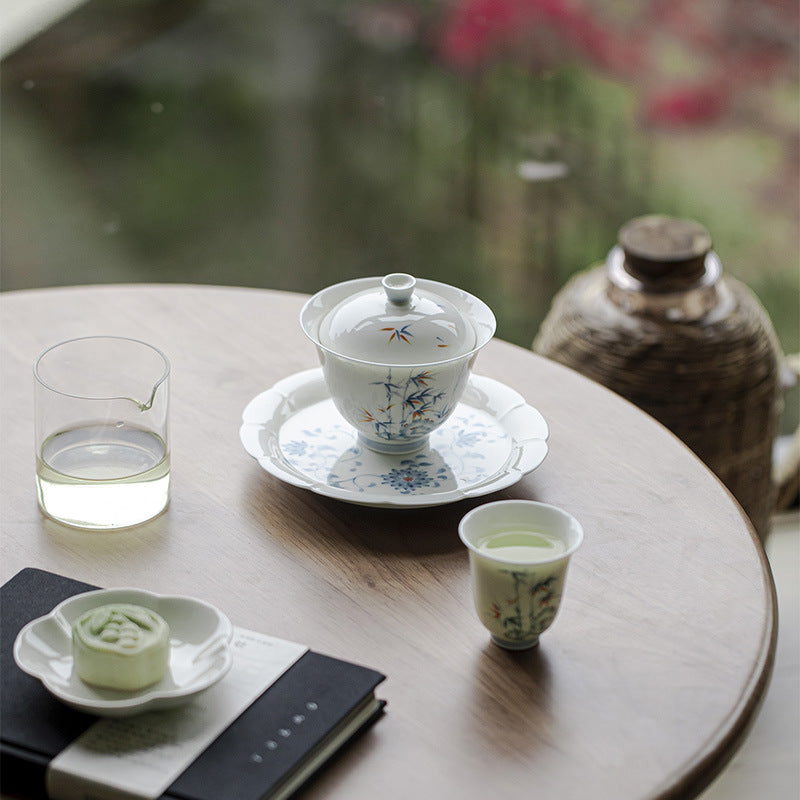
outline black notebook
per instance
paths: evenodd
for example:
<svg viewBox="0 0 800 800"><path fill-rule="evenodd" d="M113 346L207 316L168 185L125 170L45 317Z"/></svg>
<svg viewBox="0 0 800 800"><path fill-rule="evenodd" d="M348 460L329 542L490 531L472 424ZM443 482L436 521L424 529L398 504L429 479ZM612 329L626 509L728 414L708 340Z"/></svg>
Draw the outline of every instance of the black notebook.
<svg viewBox="0 0 800 800"><path fill-rule="evenodd" d="M162 800L283 800L296 792L340 748L381 715L385 702L375 697L374 688L386 677L379 672L308 650L263 693L186 768L161 796ZM18 633L30 620L49 613L53 607L70 596L97 588L53 573L31 568L22 570L0 589L0 790L32 800L46 798L45 775L48 763L98 721L96 717L74 710L53 697L38 680L24 673L13 660L13 644ZM291 726L299 709L313 708L313 713L305 713L302 725ZM289 729L292 736L280 737Z"/></svg>

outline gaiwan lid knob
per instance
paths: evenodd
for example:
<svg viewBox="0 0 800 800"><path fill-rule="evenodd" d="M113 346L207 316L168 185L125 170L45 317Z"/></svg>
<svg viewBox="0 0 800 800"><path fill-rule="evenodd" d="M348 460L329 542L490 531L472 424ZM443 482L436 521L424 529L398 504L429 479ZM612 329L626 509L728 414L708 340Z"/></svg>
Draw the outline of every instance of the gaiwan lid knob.
<svg viewBox="0 0 800 800"><path fill-rule="evenodd" d="M473 350L477 343L477 334L466 315L449 300L429 290L418 288L415 277L404 273L394 273L386 276L374 287L356 293L338 303L324 318L319 329L319 344L342 356L371 362L398 365L435 363L457 357Z"/></svg>

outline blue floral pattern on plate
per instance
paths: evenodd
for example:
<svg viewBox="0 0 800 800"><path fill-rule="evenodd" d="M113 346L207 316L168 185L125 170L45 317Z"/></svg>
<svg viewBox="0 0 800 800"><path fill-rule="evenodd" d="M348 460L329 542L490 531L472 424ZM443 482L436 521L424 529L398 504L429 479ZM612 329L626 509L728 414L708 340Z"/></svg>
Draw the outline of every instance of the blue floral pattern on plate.
<svg viewBox="0 0 800 800"><path fill-rule="evenodd" d="M281 433L279 445L287 464L298 472L328 486L356 493L395 493L408 496L434 493L480 483L503 465L511 448L508 434L484 412L468 407L457 409L450 421L433 434L429 446L418 453L402 456L394 456L371 451L359 442L352 428L333 417L326 401L301 412L286 424ZM321 416L330 420L328 425L304 426L306 418L317 421Z"/></svg>

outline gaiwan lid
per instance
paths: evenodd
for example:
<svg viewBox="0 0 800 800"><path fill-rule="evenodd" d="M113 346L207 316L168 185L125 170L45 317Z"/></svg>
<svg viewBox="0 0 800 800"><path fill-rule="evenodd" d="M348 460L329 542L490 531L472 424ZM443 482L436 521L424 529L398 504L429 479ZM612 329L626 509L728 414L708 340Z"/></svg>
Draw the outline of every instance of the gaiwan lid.
<svg viewBox="0 0 800 800"><path fill-rule="evenodd" d="M352 281L321 292L317 309L319 322L314 331L309 331L308 314L303 314L303 327L321 346L341 356L374 363L405 365L441 362L467 354L486 343L493 334L494 318L486 306L467 293L432 281L417 281L412 275L395 272L380 279ZM476 327L472 306L479 303L486 310ZM325 301L326 291L334 292ZM481 328L490 328L487 336ZM475 302L462 302L463 297Z"/></svg>

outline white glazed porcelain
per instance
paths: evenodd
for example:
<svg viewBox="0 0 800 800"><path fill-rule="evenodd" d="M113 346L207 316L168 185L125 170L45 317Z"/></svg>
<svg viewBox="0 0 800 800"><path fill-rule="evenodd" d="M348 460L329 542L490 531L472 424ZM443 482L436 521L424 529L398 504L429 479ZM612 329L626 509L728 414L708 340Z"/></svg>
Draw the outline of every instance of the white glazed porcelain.
<svg viewBox="0 0 800 800"><path fill-rule="evenodd" d="M316 346L330 395L341 415L357 430L361 443L373 450L389 453L411 453L424 447L430 434L450 416L463 393L477 353L493 337L496 325L494 316L486 304L465 291L444 284L397 273L381 278L366 278L336 284L314 295L301 310L301 328Z"/></svg>
<svg viewBox="0 0 800 800"><path fill-rule="evenodd" d="M13 652L16 663L22 670L36 678L59 700L76 709L99 716L122 717L157 709L169 708L186 702L218 681L228 672L232 664L232 655L229 646L234 630L227 617L208 603L189 597L159 595L135 588L119 588L92 591L76 595L59 604L49 614L32 621L22 628L15 641ZM170 654L167 675L155 684L133 692L93 687L83 682L74 671L72 651L72 624L85 612L95 607L113 603L131 603L149 608L164 618L170 629Z"/></svg>
<svg viewBox="0 0 800 800"><path fill-rule="evenodd" d="M450 418L432 433L426 446L415 453L404 455L382 453L363 447L354 428L343 419L332 401L320 368L291 375L252 399L244 411L239 435L245 448L267 472L285 482L331 498L362 505L393 508L434 506L483 495L508 487L541 464L547 453L548 426L540 413L528 404L518 392L485 376L471 375L461 401Z"/></svg>
<svg viewBox="0 0 800 800"><path fill-rule="evenodd" d="M583 529L576 519L565 511L553 505L528 500L508 500L490 503L477 507L464 516L459 525L459 536L469 551L473 598L478 617L497 645L517 651L538 645L539 637L553 623L561 601L569 560L583 542ZM561 552L524 560L507 560L480 546L494 535L510 531L528 531L552 536L561 542Z"/></svg>

